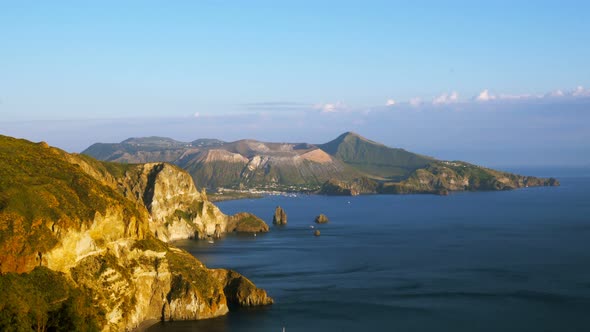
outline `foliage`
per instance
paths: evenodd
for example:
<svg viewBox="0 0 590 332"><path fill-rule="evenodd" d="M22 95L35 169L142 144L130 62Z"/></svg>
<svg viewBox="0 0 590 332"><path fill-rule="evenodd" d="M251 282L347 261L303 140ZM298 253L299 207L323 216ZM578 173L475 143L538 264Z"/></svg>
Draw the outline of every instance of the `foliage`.
<svg viewBox="0 0 590 332"><path fill-rule="evenodd" d="M75 288L62 273L55 272L43 267L38 267L29 273L23 274L10 273L0 276L0 288L2 292L0 299L0 331L100 331L99 327L104 324L104 313L92 305L92 295L89 290Z"/></svg>
<svg viewBox="0 0 590 332"><path fill-rule="evenodd" d="M57 235L61 230L71 228L79 230L83 223L89 223L94 219L97 212L103 215L110 206L122 206L125 215L130 218L140 219L141 217L134 203L124 198L110 187L96 180L82 170L80 165L72 162L70 158L77 158L58 149L49 147L44 143L37 144L0 135L0 266L4 265L3 271L7 271L6 264L13 264L21 257L36 255L47 251L57 244ZM87 163L102 165L101 163L90 158L83 157ZM119 168L123 166L108 166L112 168Z"/></svg>
<svg viewBox="0 0 590 332"><path fill-rule="evenodd" d="M353 133L345 133L334 140L320 146L320 148L370 177L386 179L392 179L407 176L411 171L425 166L435 159L412 153L402 149L394 148L390 148L384 145L371 141Z"/></svg>

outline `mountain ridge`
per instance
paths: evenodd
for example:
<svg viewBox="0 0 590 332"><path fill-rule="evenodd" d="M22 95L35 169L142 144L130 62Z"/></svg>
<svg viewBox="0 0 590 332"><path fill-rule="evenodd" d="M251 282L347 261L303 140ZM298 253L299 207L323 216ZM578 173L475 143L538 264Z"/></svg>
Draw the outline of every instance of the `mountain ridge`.
<svg viewBox="0 0 590 332"><path fill-rule="evenodd" d="M322 194L363 193L439 193L462 190L493 190L497 187L505 188L518 188L527 184L544 183L557 186L558 181L524 181L523 177L510 184L494 186L484 181L490 177L508 179L507 173L484 168L489 171L480 171L480 166L462 162L462 168L470 167L469 178L460 180L469 184L462 186L448 183L443 179L433 180L430 187L409 183L418 176L416 171L445 168L445 172L433 174L434 177L447 176L458 169L449 166L448 162L379 143L349 131L326 143L321 144L303 143L267 142L249 139L226 142L215 140L216 144L212 146L176 146L168 148L159 148L155 145L147 145L143 149L124 143L113 144L95 143L83 152L103 160L126 163L156 161L171 162L188 171L197 185L212 190L221 189L317 192ZM170 139L161 138L160 146ZM144 144L155 138L143 139ZM455 174L457 178L463 176Z"/></svg>

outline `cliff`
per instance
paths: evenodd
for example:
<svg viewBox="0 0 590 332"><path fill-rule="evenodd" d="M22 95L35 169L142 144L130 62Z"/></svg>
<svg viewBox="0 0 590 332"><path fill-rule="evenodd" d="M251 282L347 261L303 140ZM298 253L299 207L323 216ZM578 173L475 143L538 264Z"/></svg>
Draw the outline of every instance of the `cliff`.
<svg viewBox="0 0 590 332"><path fill-rule="evenodd" d="M228 218L194 188L190 176L176 167L161 163L140 165L120 165L102 163L85 156L72 155L43 143L37 144L0 135L0 266L2 293L12 295L0 297L0 330L24 328L45 329L68 326L73 330L98 328L109 332L130 329L147 319L200 319L227 314L230 305L266 305L273 300L244 277L233 271L210 270L190 254L161 241L188 236L206 236L227 228Z"/></svg>
<svg viewBox="0 0 590 332"><path fill-rule="evenodd" d="M131 164L102 163L82 155L70 155L70 162L81 167L84 171L96 179L104 182L127 198L146 208L150 217L150 230L159 239L166 242L179 239L194 238L205 238L209 236L219 237L223 233L237 231L235 225L228 228L230 217L222 213L213 203L208 200L206 192L197 190L191 177L187 172L174 165L163 163ZM256 232L264 231L269 228L261 219L257 218L252 223L257 223ZM231 218L232 224L236 224L240 218ZM240 228L242 232L247 232L246 228Z"/></svg>

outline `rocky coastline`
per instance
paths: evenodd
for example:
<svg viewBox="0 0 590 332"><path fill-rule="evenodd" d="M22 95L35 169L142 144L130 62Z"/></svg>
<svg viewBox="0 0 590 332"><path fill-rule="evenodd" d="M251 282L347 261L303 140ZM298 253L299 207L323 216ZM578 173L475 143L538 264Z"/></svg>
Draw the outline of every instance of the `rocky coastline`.
<svg viewBox="0 0 590 332"><path fill-rule="evenodd" d="M178 167L164 163L125 165L100 162L89 157L65 152L42 143L37 144L0 135L0 286L6 296L0 297L0 330L24 326L42 330L65 326L72 330L122 331L134 329L146 321L200 319L225 315L232 307L268 305L274 301L266 292L235 271L208 268L192 255L167 243L176 239L220 236L228 232L264 232L269 228L261 219L249 214L227 216L209 201L204 191L198 191L189 175Z"/></svg>

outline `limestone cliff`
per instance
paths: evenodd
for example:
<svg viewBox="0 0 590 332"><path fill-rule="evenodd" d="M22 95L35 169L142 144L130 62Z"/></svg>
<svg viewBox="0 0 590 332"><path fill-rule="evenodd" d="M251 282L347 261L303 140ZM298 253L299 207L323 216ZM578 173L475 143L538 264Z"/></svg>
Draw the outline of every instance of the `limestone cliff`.
<svg viewBox="0 0 590 332"><path fill-rule="evenodd" d="M190 254L158 240L155 235L166 240L195 231L214 232L216 227L229 219L207 200L205 195L196 191L187 174L168 164L120 165L99 162L88 157L72 155L46 145L0 136L0 283L4 296L0 297L0 330L36 329L40 330L62 328L73 330L99 329L105 331L130 330L146 319L198 319L219 316L228 312L229 304L248 305L271 304L273 300L244 277L233 271L210 270ZM237 283L239 287L227 287ZM190 226L177 226L184 223Z"/></svg>
<svg viewBox="0 0 590 332"><path fill-rule="evenodd" d="M130 165L124 165L108 163L98 163L82 155L70 155L70 162L81 166L82 170L100 181L108 183L111 187L138 204L145 206L150 216L150 229L157 238L166 242L179 239L217 237L224 233L233 231L248 232L248 228L244 227L237 229L235 225L240 217L231 218L220 211L213 203L209 201L204 190L199 193L190 175L185 171L173 165L165 163L153 163ZM266 232L268 227L259 217L249 221L254 232ZM231 228L227 228L230 221L234 224Z"/></svg>

